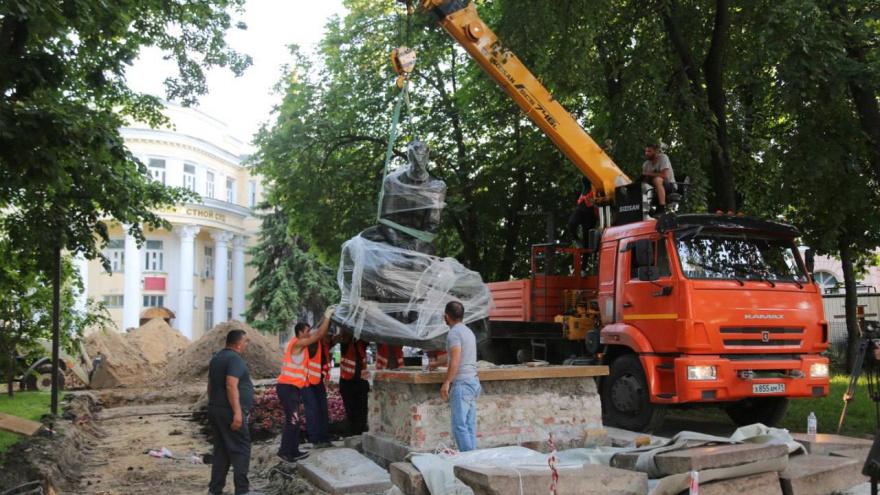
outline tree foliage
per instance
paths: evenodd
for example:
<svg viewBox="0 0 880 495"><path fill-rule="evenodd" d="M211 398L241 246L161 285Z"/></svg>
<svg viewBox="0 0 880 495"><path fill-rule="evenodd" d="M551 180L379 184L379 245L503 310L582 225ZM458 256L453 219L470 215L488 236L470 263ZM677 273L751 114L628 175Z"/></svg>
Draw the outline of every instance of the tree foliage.
<svg viewBox="0 0 880 495"><path fill-rule="evenodd" d="M247 319L256 329L274 334L292 330L293 325L310 314L319 314L328 305L338 300L339 296L334 271L309 252L308 246L300 235L291 235L288 229L289 221L287 214L277 209L262 216L262 226L259 243L250 250L251 260L249 264L257 269L257 274L251 283L249 294L251 304L246 315Z"/></svg>

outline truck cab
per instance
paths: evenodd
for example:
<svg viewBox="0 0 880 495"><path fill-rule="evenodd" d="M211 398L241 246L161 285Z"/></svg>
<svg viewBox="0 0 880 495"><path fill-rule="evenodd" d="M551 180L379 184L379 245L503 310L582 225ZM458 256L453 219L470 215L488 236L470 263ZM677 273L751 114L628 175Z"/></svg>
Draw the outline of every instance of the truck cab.
<svg viewBox="0 0 880 495"><path fill-rule="evenodd" d="M594 249L580 250L570 263L553 262L552 270L536 266L542 250L533 255L532 277L522 286L513 281L490 284L498 307L490 317L492 339L529 339L532 350L540 334L556 337L543 341L544 351L550 362L577 356L609 365L610 373L600 384L606 423L633 430L649 430L657 427L668 407L701 404L722 406L736 423L775 423L784 415L789 398L826 396L828 392L828 360L819 354L829 346L820 295L795 244L797 231L788 225L745 217L696 214L665 217L607 228ZM517 306L510 288L521 291L520 301L529 303ZM556 256L567 254L573 248L561 248Z"/></svg>

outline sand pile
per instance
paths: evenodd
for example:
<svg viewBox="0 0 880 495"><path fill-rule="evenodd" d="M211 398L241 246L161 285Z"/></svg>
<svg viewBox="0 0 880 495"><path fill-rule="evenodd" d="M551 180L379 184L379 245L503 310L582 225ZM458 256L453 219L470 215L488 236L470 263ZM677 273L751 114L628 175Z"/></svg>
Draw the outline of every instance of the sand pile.
<svg viewBox="0 0 880 495"><path fill-rule="evenodd" d="M95 332L87 336L85 342L86 350L93 361L100 355L104 357L101 363L94 372L90 384L90 388L109 388L144 381L151 373L151 366L140 350L128 342L122 334L112 329L103 329Z"/></svg>
<svg viewBox="0 0 880 495"><path fill-rule="evenodd" d="M176 356L190 345L190 341L177 330L173 328L162 318L153 318L140 327L128 333L125 337L128 343L132 345L141 352L142 356L153 366L163 366L167 364L170 358Z"/></svg>
<svg viewBox="0 0 880 495"><path fill-rule="evenodd" d="M268 378L273 378L278 375L282 359L282 350L274 337L266 337L246 324L238 321L232 321L217 325L195 342L188 347L179 355L171 359L165 369L165 376L166 382L188 382L202 380L207 377L208 365L213 354L224 348L226 336L229 331L235 329L241 329L246 331L250 339L250 343L243 356L248 365L251 379Z"/></svg>

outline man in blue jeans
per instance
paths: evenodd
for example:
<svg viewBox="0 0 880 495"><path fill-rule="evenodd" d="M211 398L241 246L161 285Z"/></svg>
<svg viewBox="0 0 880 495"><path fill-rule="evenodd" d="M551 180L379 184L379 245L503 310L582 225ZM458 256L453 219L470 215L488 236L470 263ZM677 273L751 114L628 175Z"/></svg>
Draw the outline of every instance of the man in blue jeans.
<svg viewBox="0 0 880 495"><path fill-rule="evenodd" d="M444 319L450 329L447 336L447 354L432 363L433 368L440 364L448 363L446 378L441 388L441 398L450 402L452 433L460 452L470 451L476 449L476 429L477 401L481 391L476 365L477 350L475 335L463 322L465 310L459 301L451 301L445 306Z"/></svg>

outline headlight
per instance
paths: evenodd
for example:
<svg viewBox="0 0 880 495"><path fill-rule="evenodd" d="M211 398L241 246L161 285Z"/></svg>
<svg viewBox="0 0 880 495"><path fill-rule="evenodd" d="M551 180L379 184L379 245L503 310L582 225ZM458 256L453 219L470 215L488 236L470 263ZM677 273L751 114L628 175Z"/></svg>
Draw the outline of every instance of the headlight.
<svg viewBox="0 0 880 495"><path fill-rule="evenodd" d="M813 363L810 367L810 378L828 378L829 374L829 365L826 363Z"/></svg>
<svg viewBox="0 0 880 495"><path fill-rule="evenodd" d="M688 380L716 380L716 366L688 366L687 368Z"/></svg>

